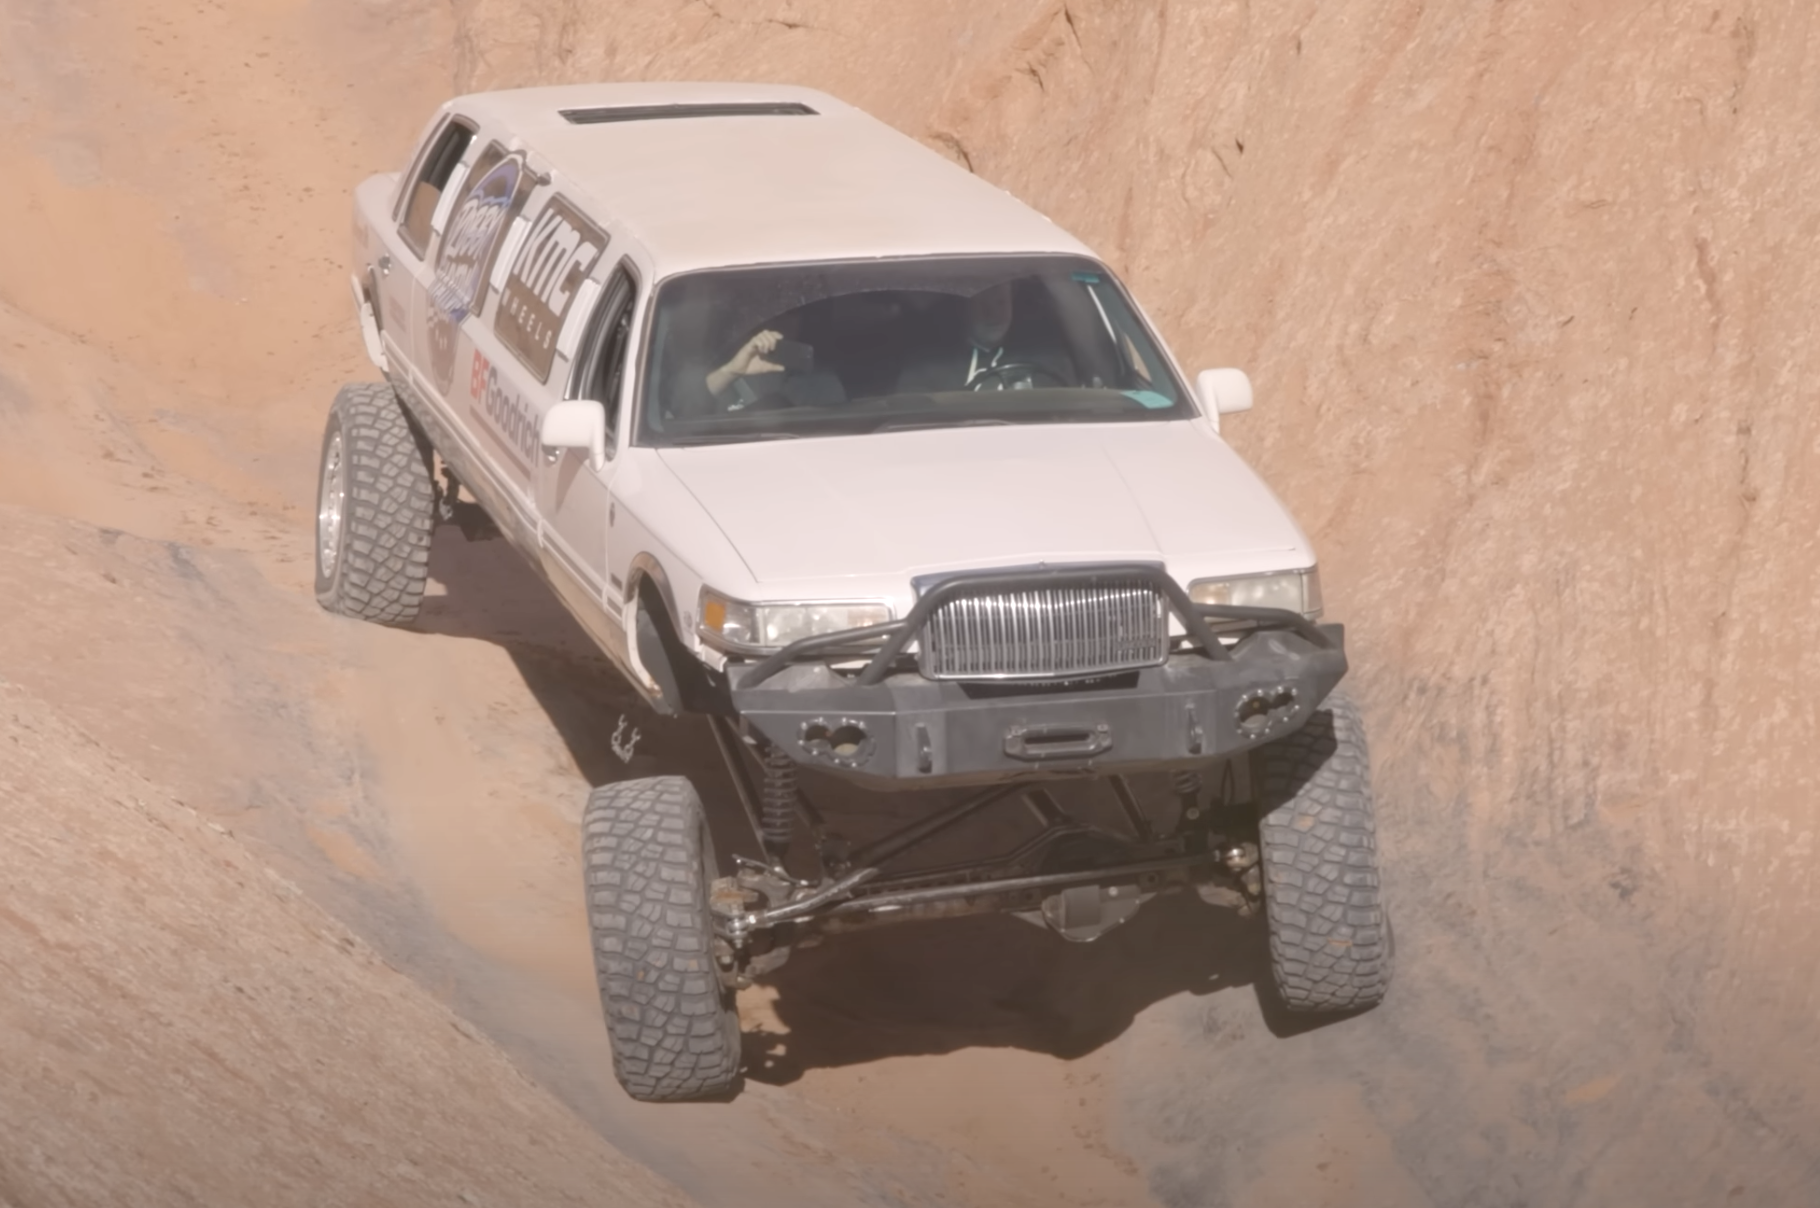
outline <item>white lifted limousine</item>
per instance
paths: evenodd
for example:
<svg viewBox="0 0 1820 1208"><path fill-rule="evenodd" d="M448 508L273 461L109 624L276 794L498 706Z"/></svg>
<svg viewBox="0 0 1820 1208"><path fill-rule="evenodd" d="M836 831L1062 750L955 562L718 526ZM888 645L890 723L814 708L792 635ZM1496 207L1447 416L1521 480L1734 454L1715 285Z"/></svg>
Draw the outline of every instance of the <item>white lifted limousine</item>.
<svg viewBox="0 0 1820 1208"><path fill-rule="evenodd" d="M1209 902L1263 915L1277 989L1290 1009L1345 1012L1378 1003L1391 977L1391 937L1380 893L1365 742L1356 708L1336 688L1347 667L1341 626L1324 623L1313 549L1280 503L1220 436L1221 416L1252 405L1244 373L1209 369L1191 386L1124 286L1086 246L1014 198L847 104L805 89L734 84L611 84L495 92L450 100L431 122L407 171L368 178L355 192L353 292L367 352L386 380L340 391L322 445L316 552L319 602L347 616L405 625L418 613L434 525L478 504L656 711L700 715L739 791L751 850L718 860L695 788L678 775L594 787L581 828L594 953L618 1078L635 1098L679 1099L728 1093L740 1074L735 991L780 965L795 945L865 926L1003 910L1079 942L1099 938L1157 894L1192 889ZM955 862L955 829L1003 809L1027 832L1007 850L980 840ZM877 792L921 793L912 823L889 831L860 806ZM826 806L838 780L851 839Z"/></svg>

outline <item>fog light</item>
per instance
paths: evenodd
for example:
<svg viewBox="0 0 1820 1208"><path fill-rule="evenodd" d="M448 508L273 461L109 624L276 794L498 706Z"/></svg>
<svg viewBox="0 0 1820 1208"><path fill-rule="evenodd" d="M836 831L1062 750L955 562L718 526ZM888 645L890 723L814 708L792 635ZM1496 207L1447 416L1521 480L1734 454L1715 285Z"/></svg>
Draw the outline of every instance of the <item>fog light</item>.
<svg viewBox="0 0 1820 1208"><path fill-rule="evenodd" d="M814 758L840 766L855 767L862 765L870 758L874 744L868 730L862 722L847 717L834 721L818 718L804 724L798 741L803 749Z"/></svg>
<svg viewBox="0 0 1820 1208"><path fill-rule="evenodd" d="M1294 687L1284 685L1275 687L1249 691L1240 698L1235 713L1236 728L1242 737L1253 740L1261 739L1272 733L1286 728L1299 712L1298 693Z"/></svg>

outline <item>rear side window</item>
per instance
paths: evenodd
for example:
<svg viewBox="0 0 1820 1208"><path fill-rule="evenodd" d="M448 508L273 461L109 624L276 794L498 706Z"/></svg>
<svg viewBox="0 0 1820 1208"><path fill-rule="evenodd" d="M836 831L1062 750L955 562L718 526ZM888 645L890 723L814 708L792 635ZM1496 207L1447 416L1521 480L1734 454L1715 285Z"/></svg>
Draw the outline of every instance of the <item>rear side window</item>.
<svg viewBox="0 0 1820 1208"><path fill-rule="evenodd" d="M627 264L622 263L613 273L590 320L576 357L567 392L567 398L599 401L605 406L609 448L613 446L616 435L620 393L628 357L627 347L637 291L637 283Z"/></svg>
<svg viewBox="0 0 1820 1208"><path fill-rule="evenodd" d="M400 230L405 243L421 258L427 248L433 216L453 173L474 138L474 130L458 120L449 122L435 138L410 186L404 217Z"/></svg>

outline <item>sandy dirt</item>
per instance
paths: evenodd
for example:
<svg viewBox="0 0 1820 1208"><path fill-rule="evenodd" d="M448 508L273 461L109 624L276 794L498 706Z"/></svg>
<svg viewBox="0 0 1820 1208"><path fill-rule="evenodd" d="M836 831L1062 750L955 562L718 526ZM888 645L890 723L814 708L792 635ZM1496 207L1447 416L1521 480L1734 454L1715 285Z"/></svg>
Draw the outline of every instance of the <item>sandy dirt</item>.
<svg viewBox="0 0 1820 1208"><path fill-rule="evenodd" d="M615 1151L512 1065L501 1051L250 853L227 828L175 799L27 690L0 682L0 792L9 805L0 819L9 870L0 915L0 964L7 972L0 1045L9 1074L0 1105L6 1121L0 1202L14 1206L117 1204L593 1204L611 1187L614 1203L681 1206L685 1197ZM91 536L74 526L8 513L9 534L75 545Z"/></svg>
<svg viewBox="0 0 1820 1208"><path fill-rule="evenodd" d="M1 1097L0 1200L16 1203L555 1201L591 1185L603 1202L662 1202L614 1148L703 1203L1326 1205L1802 1204L1820 1199L1815 840L1819 436L1814 381L1820 20L1802 3L1430 5L1404 0L1320 4L705 0L0 1L0 500L5 790L9 1068L35 1070ZM654 767L694 773L721 808L728 798L698 729L644 715L509 549L439 533L424 620L398 632L323 617L309 597L309 516L321 419L337 383L370 376L350 320L344 264L350 186L401 161L432 105L454 90L565 80L717 77L790 80L835 90L1035 204L1087 239L1126 275L1186 362L1246 366L1260 403L1226 428L1314 536L1373 735L1400 979L1383 1009L1321 1028L1283 1016L1269 997L1256 926L1190 902L1161 902L1099 944L1079 949L1006 918L854 937L807 952L743 997L749 1085L732 1104L637 1107L612 1084L580 913L575 825L586 784ZM621 717L642 735L630 768L609 747Z"/></svg>

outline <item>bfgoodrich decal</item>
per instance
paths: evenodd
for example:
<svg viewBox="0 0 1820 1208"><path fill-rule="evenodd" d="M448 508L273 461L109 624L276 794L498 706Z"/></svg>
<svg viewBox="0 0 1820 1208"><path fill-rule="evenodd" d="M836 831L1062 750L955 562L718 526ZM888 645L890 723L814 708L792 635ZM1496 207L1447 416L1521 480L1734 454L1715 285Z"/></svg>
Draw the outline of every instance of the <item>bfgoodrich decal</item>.
<svg viewBox="0 0 1820 1208"><path fill-rule="evenodd" d="M430 293L429 329L431 370L438 390L446 394L452 384L458 327L472 311L487 278L501 238L519 199L520 185L526 178L522 153L508 154L495 143L478 158L469 175L473 183L455 208L439 246Z"/></svg>
<svg viewBox="0 0 1820 1208"><path fill-rule="evenodd" d="M535 221L511 268L496 315L495 330L500 339L541 381L547 380L555 349L555 343L574 298L576 288L592 269L607 244L607 236L559 196L553 197Z"/></svg>
<svg viewBox="0 0 1820 1208"><path fill-rule="evenodd" d="M539 418L526 401L479 351L475 351L472 358L469 388L473 404L471 412L480 415L498 438L502 446L527 474L540 444Z"/></svg>

